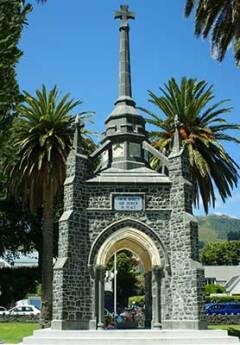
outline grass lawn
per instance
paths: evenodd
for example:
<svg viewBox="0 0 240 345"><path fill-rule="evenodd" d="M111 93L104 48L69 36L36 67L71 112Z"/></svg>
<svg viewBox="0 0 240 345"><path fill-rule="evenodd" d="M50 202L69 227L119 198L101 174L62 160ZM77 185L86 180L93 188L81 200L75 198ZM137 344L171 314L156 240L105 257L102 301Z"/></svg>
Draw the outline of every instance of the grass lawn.
<svg viewBox="0 0 240 345"><path fill-rule="evenodd" d="M0 339L1 339L6 343L10 343L12 344L21 342L23 337L32 335L34 330L39 329L39 324L35 323L0 323ZM240 325L209 325L208 329L217 329L230 330L228 329L234 330L240 333ZM238 335L236 334L231 334L234 335ZM230 334L232 333L231 331Z"/></svg>
<svg viewBox="0 0 240 345"><path fill-rule="evenodd" d="M4 342L5 343L17 343L21 342L23 337L32 335L34 330L38 329L39 325L36 323L0 323L0 337Z"/></svg>
<svg viewBox="0 0 240 345"><path fill-rule="evenodd" d="M235 324L233 325L209 325L208 328L211 329L219 329L228 330L229 328L233 328L240 331L240 323L239 325Z"/></svg>
<svg viewBox="0 0 240 345"><path fill-rule="evenodd" d="M227 330L229 335L231 336L235 336L240 338L240 324L235 324L233 325L209 325L208 328L211 329L218 329Z"/></svg>

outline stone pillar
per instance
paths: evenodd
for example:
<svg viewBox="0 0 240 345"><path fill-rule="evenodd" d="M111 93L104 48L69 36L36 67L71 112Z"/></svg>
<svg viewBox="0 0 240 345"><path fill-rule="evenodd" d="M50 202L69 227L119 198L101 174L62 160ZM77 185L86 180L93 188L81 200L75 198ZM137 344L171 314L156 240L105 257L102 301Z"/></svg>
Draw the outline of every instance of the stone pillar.
<svg viewBox="0 0 240 345"><path fill-rule="evenodd" d="M162 268L159 266L155 266L153 267L152 276L152 328L156 329L160 329L161 327L161 286L162 272Z"/></svg>
<svg viewBox="0 0 240 345"><path fill-rule="evenodd" d="M53 296L53 315L52 328L65 330L76 329L89 329L90 320L92 319L92 286L93 282L88 265L88 256L90 245L86 215L86 208L87 204L86 197L86 181L88 174L88 160L86 156L82 154L81 136L80 135L81 125L76 118L76 127L72 149L69 154L67 161L66 178L64 185L64 212L59 221L59 245L58 258L54 267Z"/></svg>
<svg viewBox="0 0 240 345"><path fill-rule="evenodd" d="M96 330L97 326L97 290L98 292L97 285L97 271L94 267L90 265L89 268L89 269L91 273L91 292L90 292L92 297L91 300L91 319L89 322L89 329L92 330Z"/></svg>
<svg viewBox="0 0 240 345"><path fill-rule="evenodd" d="M150 271L144 274L145 281L145 328L151 328L152 312L152 272Z"/></svg>
<svg viewBox="0 0 240 345"><path fill-rule="evenodd" d="M100 266L98 267L97 268L97 278L96 276L97 282L97 304L98 302L97 309L97 321L98 319L97 328L99 330L103 330L105 327L104 308L104 304L105 276L105 267L101 266Z"/></svg>
<svg viewBox="0 0 240 345"><path fill-rule="evenodd" d="M189 160L186 148L185 150L173 152L169 157L170 164L169 167L169 176L172 183L170 195L171 218L170 219L170 276L171 306L171 311L168 320L164 320L163 324L165 328L196 329L206 328L203 310L203 293L202 280L203 270L201 265L197 260L198 256L197 239L198 227L197 220L192 214L192 188L191 173L189 165Z"/></svg>

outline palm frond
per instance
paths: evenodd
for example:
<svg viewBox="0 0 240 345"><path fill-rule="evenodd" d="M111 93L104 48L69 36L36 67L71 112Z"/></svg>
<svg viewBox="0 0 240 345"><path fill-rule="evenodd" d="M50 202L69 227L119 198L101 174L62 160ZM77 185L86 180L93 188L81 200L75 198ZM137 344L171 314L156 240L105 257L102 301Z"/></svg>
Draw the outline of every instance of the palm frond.
<svg viewBox="0 0 240 345"><path fill-rule="evenodd" d="M43 185L48 185L50 190L56 192L62 184L65 177L65 164L67 157L72 145L72 139L73 129L72 125L74 118L71 114L72 111L82 104L82 100L77 100L71 99L69 93L60 98L57 86L55 86L48 92L44 84L41 89L36 91L34 96L27 92L24 92L24 103L20 104L18 108L18 117L15 124L15 133L14 144L18 151L17 159L14 167L6 166L6 169L11 170L11 178L13 189L21 189L26 198L31 204L32 210L40 206L43 201ZM86 112L80 113L83 123L93 115ZM90 131L83 129L83 135Z"/></svg>
<svg viewBox="0 0 240 345"><path fill-rule="evenodd" d="M193 178L193 201L195 206L199 205L199 200L202 199L204 208L207 214L209 205L214 206L216 198L214 188L217 188L221 197L224 201L231 195L231 191L237 183L238 179L238 166L224 149L221 143L223 141L228 141L236 143L240 143L240 139L228 134L227 131L232 130L239 131L240 125L236 124L228 123L223 116L231 111L232 107L227 107L226 104L229 100L224 100L212 104L214 99L213 86L208 86L207 82L194 79L183 78L179 86L173 77L161 90L161 95L157 95L149 90L150 101L159 111L159 115L155 112L143 109L147 116L146 121L156 128L149 133L149 138L155 148L162 151L165 147L169 153L172 149L174 132L173 127L174 117L177 114L182 125L179 130L179 134L181 145L187 146L189 155L190 167ZM151 157L151 166L160 170L161 164L156 157Z"/></svg>
<svg viewBox="0 0 240 345"><path fill-rule="evenodd" d="M234 51L236 64L239 65L240 61L240 13L238 1L234 1L220 0L216 1L210 0L186 0L185 7L185 16L188 18L195 8L195 34L198 38L200 36L204 38L210 37L212 54L218 61L222 61L229 47L232 46Z"/></svg>

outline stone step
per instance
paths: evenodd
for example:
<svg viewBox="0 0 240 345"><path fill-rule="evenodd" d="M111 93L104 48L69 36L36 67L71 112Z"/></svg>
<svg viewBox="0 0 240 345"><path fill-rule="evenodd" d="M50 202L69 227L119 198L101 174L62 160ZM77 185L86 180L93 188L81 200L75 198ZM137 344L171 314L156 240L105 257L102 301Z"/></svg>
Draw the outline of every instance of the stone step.
<svg viewBox="0 0 240 345"><path fill-rule="evenodd" d="M141 344L148 345L200 345L219 344L223 345L230 344L240 344L237 338L230 337L225 339L221 338L211 338L213 339L205 338L181 338L145 338L118 338L113 339L107 338L99 338L101 339L93 338L69 338L71 339L63 338L41 339L36 339L29 341L24 340L23 344L34 345L69 345L67 344L76 345L137 345Z"/></svg>
<svg viewBox="0 0 240 345"><path fill-rule="evenodd" d="M34 331L34 336L42 338L43 337L51 338L54 337L68 337L66 338L79 337L83 338L85 337L89 338L94 337L101 338L105 338L106 336L110 338L115 338L122 337L120 338L131 337L139 338L151 336L162 338L160 337L168 337L172 335L175 337L183 337L183 336L196 338L201 337L210 337L208 338L217 337L221 337L228 336L227 331L223 330L140 330L128 330L130 329L122 330L106 330L100 331L93 330L87 331L69 330L65 331L49 329L42 329Z"/></svg>
<svg viewBox="0 0 240 345"><path fill-rule="evenodd" d="M239 344L239 341L237 337L231 337L227 335L227 332L223 331L212 331L208 330L198 331L172 330L166 331L146 331L138 330L132 331L128 330L114 331L67 331L45 330L38 330L40 331L35 331L33 337L25 337L22 344L25 345L101 345L137 345L141 344L148 345L198 345L220 344L219 345Z"/></svg>

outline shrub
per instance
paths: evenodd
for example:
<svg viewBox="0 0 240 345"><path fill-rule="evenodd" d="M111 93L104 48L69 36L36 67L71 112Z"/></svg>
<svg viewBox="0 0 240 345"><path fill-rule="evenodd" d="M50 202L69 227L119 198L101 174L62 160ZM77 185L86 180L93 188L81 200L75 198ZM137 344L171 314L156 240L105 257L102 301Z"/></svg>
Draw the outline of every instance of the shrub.
<svg viewBox="0 0 240 345"><path fill-rule="evenodd" d="M225 292L225 288L223 286L216 284L209 284L205 286L205 296L209 296L210 294L223 293Z"/></svg>
<svg viewBox="0 0 240 345"><path fill-rule="evenodd" d="M240 295L235 295L237 296L206 296L205 298L205 302L207 303L218 302L216 303L236 302L240 302Z"/></svg>
<svg viewBox="0 0 240 345"><path fill-rule="evenodd" d="M130 308L134 301L136 305L140 306L144 305L145 301L145 297L144 295L142 296L132 296L128 298L128 305Z"/></svg>

